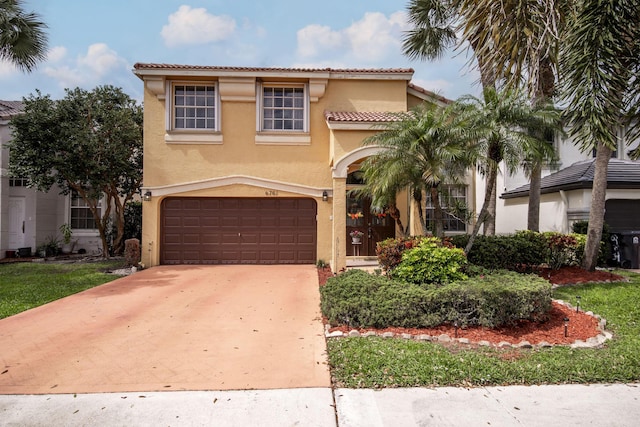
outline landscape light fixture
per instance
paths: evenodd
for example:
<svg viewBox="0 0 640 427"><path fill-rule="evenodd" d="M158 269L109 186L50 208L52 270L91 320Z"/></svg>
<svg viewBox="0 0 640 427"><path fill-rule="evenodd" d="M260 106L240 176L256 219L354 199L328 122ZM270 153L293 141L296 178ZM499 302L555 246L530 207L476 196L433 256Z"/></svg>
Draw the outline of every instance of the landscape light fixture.
<svg viewBox="0 0 640 427"><path fill-rule="evenodd" d="M577 303L576 308L576 312L579 312L581 297L582 296L577 295L576 298Z"/></svg>
<svg viewBox="0 0 640 427"><path fill-rule="evenodd" d="M148 190L144 193L143 200L147 202L150 201L151 201L152 195L151 191Z"/></svg>
<svg viewBox="0 0 640 427"><path fill-rule="evenodd" d="M566 317L562 320L564 320L564 336L567 337L568 335L568 327L569 319L570 318Z"/></svg>
<svg viewBox="0 0 640 427"><path fill-rule="evenodd" d="M328 193L325 189L322 194L322 201L327 202L328 200Z"/></svg>

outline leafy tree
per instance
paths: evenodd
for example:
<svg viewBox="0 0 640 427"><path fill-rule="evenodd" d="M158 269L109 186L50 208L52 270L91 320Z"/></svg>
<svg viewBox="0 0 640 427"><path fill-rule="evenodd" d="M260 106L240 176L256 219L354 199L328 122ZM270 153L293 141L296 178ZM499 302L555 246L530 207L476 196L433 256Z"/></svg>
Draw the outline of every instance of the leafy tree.
<svg viewBox="0 0 640 427"><path fill-rule="evenodd" d="M14 130L13 141L9 143L10 154L10 170L13 175L28 178L32 185L42 191L49 191L54 184L58 185L65 195L75 190L87 204L93 215L99 231L105 256L109 253L107 237L112 216L116 231L113 246L113 253L122 253L123 243L125 206L139 190L142 179L142 107L120 89L110 86L102 86L89 91L81 89L67 90L64 99L54 100L37 92L24 99L24 113L12 119L11 124ZM104 205L101 213L98 204L100 197L104 197Z"/></svg>
<svg viewBox="0 0 640 427"><path fill-rule="evenodd" d="M394 206L397 193L403 188L410 187L419 206L423 190L430 196L434 209L435 228L434 234L439 237L444 236L443 223L443 211L440 199L440 184L454 183L464 176L471 164L470 146L465 143L471 139L469 129L455 116L453 107L443 107L427 104L423 104L406 113L398 113L395 120L386 125L386 129L366 139L364 144L381 146L383 150L364 161L362 167L365 184L362 192L370 195L374 206ZM421 224L426 235L426 224L420 208Z"/></svg>
<svg viewBox="0 0 640 427"><path fill-rule="evenodd" d="M487 153L486 158L477 163L485 166L484 172L487 182L487 189L482 207L465 250L468 254L481 225L485 222L485 218L491 214L492 193L495 194L497 177L500 162L504 162L508 172L513 173L520 165L522 159L535 148L545 147L546 142L540 140L536 133L529 131L533 129L552 129L560 127L560 113L548 104L532 106L521 92L510 90L500 92L490 88L485 90L483 99L470 96L463 97L457 101L459 115L471 130L477 135L477 153Z"/></svg>
<svg viewBox="0 0 640 427"><path fill-rule="evenodd" d="M47 36L45 32L46 26L35 13L26 13L23 9L21 0L0 0L0 59L7 60L24 72L30 72L34 69L37 62L45 59L47 48Z"/></svg>
<svg viewBox="0 0 640 427"><path fill-rule="evenodd" d="M640 129L640 118L638 102L640 98L640 0L584 0L577 3L575 12L569 21L561 44L559 65L561 80L561 94L568 104L564 114L570 125L570 132L584 151L596 150L596 157L589 222L583 267L588 270L594 270L596 266L604 219L608 164L612 152L617 146L617 128L621 124L630 126L626 137L637 137Z"/></svg>

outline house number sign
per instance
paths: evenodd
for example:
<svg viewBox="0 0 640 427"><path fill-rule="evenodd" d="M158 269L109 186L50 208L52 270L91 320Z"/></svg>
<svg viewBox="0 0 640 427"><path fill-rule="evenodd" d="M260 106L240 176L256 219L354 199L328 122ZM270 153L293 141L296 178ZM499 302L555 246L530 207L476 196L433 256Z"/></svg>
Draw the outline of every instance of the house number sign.
<svg viewBox="0 0 640 427"><path fill-rule="evenodd" d="M276 196L278 195L278 191L276 190L267 190L266 192L265 190L265 195L268 196Z"/></svg>

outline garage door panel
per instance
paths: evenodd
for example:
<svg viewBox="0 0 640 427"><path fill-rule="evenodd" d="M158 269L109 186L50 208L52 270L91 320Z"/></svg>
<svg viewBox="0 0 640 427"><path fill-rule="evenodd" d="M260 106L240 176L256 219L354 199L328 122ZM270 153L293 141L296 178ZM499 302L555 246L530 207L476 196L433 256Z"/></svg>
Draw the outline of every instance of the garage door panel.
<svg viewBox="0 0 640 427"><path fill-rule="evenodd" d="M293 263L316 263L316 203L314 199L277 198L169 198L163 201L161 213L161 264L226 264L235 263L258 264Z"/></svg>

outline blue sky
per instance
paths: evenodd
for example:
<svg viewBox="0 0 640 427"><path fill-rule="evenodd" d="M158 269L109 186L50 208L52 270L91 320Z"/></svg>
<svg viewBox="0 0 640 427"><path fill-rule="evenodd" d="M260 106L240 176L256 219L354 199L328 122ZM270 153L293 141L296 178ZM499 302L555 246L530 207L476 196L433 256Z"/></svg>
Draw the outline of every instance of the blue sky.
<svg viewBox="0 0 640 427"><path fill-rule="evenodd" d="M107 84L122 87L131 97L142 100L142 82L130 71L136 62L200 65L279 67L383 68L410 67L415 69L414 83L452 99L464 94L479 92L477 72L469 68L464 51L456 51L435 62L411 61L401 54L402 33L410 28L406 21L405 11L407 0L158 0L24 0L25 10L39 13L48 26L49 42L48 58L31 74L22 74L7 63L0 62L0 100L18 100L38 90L55 98L64 97L64 88L80 87L88 89Z"/></svg>

